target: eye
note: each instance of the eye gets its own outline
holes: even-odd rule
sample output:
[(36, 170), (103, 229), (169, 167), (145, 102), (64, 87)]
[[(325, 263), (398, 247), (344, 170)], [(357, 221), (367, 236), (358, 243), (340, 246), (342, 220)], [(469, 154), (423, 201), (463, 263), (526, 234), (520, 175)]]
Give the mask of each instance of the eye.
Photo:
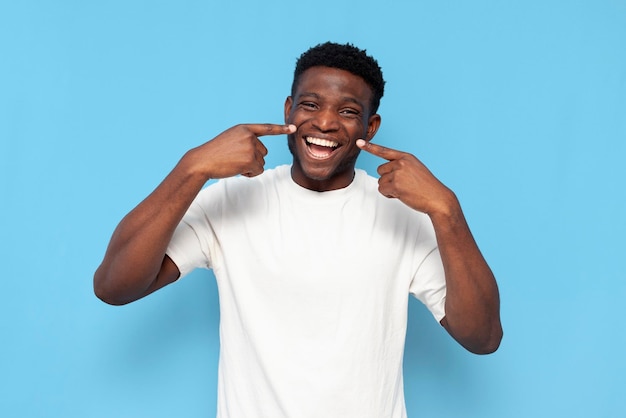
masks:
[(341, 114), (345, 116), (352, 117), (357, 117), (360, 115), (360, 111), (356, 109), (350, 108), (345, 108), (340, 111)]
[(317, 109), (317, 104), (313, 102), (303, 102), (299, 103), (299, 105), (300, 107), (305, 109), (306, 110), (312, 110)]

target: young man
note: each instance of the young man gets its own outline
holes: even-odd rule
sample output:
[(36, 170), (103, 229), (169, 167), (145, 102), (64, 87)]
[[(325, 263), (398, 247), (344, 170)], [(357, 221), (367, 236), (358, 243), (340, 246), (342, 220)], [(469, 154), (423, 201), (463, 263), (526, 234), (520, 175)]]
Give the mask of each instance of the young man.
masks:
[[(415, 156), (370, 143), (382, 122), (377, 110), (385, 85), (377, 62), (354, 46), (325, 43), (306, 51), (297, 62), (291, 94), (284, 104), (285, 125), (257, 124), (235, 126), (185, 154), (163, 183), (120, 222), (94, 279), (95, 294), (110, 304), (126, 304), (175, 281), (197, 267), (213, 268), (217, 280), (221, 310), (218, 417), (405, 417), (402, 364), (409, 292), (421, 300), (455, 339), (473, 353), (490, 353), (497, 349), (502, 336), (497, 285), (470, 232), (454, 193), (442, 185)], [(294, 164), (264, 171), (264, 156), (268, 153), (258, 136), (287, 134)], [(361, 149), (388, 160), (378, 168), (378, 181), (354, 166)], [(203, 189), (208, 179), (223, 179)]]

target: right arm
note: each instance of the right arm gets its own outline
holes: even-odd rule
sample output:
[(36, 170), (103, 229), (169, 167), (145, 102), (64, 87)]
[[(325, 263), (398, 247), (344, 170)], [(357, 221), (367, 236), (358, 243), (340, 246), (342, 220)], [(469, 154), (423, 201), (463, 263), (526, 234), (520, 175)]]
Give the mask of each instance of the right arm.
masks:
[(176, 280), (180, 274), (178, 268), (165, 253), (174, 231), (194, 199), (208, 180), (229, 177), (240, 174), (250, 177), (263, 173), (264, 160), (267, 150), (257, 137), (264, 135), (277, 135), (292, 133), (295, 127), (289, 125), (255, 124), (236, 126), (222, 133), (212, 140), (187, 152), (171, 172), (151, 194), (121, 220), (113, 234), (103, 260), (94, 275), (94, 291), (98, 297), (109, 304), (120, 305), (135, 301)]

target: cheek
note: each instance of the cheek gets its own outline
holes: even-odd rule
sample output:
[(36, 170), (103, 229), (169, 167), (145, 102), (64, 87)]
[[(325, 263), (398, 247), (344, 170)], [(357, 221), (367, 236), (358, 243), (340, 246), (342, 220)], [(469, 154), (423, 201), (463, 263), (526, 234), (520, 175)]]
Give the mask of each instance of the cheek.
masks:
[(367, 125), (365, 124), (360, 120), (356, 120), (345, 127), (347, 127), (349, 132), (354, 136), (359, 138), (363, 138), (365, 134), (366, 136), (367, 130)]
[(299, 117), (297, 113), (293, 112), (288, 115), (288, 116), (286, 120), (287, 123), (295, 125), (298, 130), (302, 124), (303, 120), (301, 117)]
[(288, 149), (291, 151), (292, 155), (295, 151), (295, 136), (293, 135), (288, 135), (287, 137), (287, 141)]

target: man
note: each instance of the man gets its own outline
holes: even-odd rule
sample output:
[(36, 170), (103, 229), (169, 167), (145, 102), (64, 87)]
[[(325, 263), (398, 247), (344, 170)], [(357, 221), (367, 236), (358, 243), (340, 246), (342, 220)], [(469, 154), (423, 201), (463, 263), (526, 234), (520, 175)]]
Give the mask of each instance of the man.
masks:
[[(305, 52), (297, 62), (291, 93), (284, 104), (285, 125), (257, 124), (235, 126), (185, 154), (165, 180), (119, 224), (93, 281), (97, 296), (111, 304), (126, 304), (177, 280), (196, 267), (213, 268), (218, 285), (221, 312), (218, 417), (405, 417), (402, 364), (409, 292), (421, 300), (452, 336), (472, 353), (490, 353), (497, 349), (502, 336), (497, 285), (470, 232), (454, 193), (442, 185), (415, 156), (370, 143), (382, 122), (377, 110), (385, 85), (377, 62), (355, 46), (324, 43)], [(294, 164), (264, 171), (266, 150), (259, 136), (287, 134)], [(379, 182), (354, 166), (361, 149), (388, 160), (378, 168)], [(202, 190), (208, 179), (224, 179)]]

